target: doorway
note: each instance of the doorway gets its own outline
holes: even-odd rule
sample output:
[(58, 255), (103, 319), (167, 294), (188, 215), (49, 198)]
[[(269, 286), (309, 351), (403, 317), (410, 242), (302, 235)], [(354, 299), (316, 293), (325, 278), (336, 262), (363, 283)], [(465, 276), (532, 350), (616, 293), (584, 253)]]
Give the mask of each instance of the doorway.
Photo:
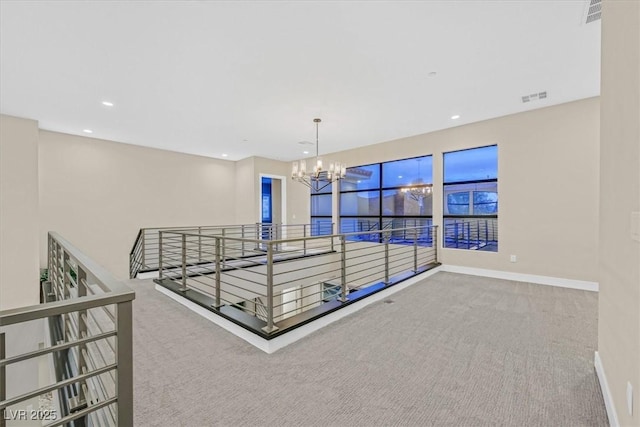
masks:
[(262, 231), (262, 239), (281, 239), (286, 237), (281, 225), (285, 223), (286, 215), (286, 195), (284, 182), (285, 177), (273, 175), (260, 174), (260, 196), (259, 203), (260, 209), (258, 221), (263, 224)]

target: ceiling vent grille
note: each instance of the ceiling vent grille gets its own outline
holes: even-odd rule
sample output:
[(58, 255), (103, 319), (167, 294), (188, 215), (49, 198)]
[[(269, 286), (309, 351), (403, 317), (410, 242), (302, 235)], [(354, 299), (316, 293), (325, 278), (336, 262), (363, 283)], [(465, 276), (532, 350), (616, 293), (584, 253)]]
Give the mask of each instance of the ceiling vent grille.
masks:
[(525, 95), (521, 97), (523, 103), (526, 103), (547, 98), (547, 93), (545, 90), (544, 92), (534, 93), (529, 95)]
[(587, 24), (601, 19), (602, 0), (590, 0), (587, 12), (586, 17), (585, 23)]

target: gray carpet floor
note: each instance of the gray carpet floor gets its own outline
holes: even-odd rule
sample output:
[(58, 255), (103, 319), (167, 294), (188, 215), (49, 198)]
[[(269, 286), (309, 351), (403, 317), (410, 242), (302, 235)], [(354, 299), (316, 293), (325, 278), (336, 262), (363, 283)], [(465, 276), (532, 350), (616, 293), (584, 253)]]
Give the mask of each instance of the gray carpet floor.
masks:
[(134, 304), (134, 398), (136, 426), (554, 426), (608, 426), (604, 404), (592, 362), (597, 345), (597, 293), (441, 272), (392, 296), (393, 303), (378, 302), (269, 356), (154, 290), (151, 280), (128, 281), (138, 294)]

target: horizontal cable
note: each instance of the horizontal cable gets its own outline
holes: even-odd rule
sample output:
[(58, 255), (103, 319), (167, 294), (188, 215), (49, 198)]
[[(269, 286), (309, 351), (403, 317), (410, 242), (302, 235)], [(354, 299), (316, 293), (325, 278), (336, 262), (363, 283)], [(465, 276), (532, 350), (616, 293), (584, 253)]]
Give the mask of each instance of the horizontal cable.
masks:
[(74, 341), (56, 345), (42, 349), (4, 359), (0, 359), (0, 367), (5, 366), (25, 360), (66, 349), (87, 343), (104, 339), (117, 335), (115, 330), (113, 331), (92, 336)]
[(107, 400), (97, 403), (86, 408), (75, 412), (65, 417), (45, 425), (44, 427), (55, 427), (65, 425), (70, 422), (77, 419), (84, 417), (101, 409), (109, 405), (113, 404), (117, 402), (117, 397), (112, 397)]
[(40, 388), (34, 391), (23, 394), (0, 402), (0, 410), (5, 409), (8, 407), (21, 402), (41, 395), (75, 383), (81, 382), (93, 377), (110, 371), (117, 368), (117, 364), (110, 364), (110, 365), (103, 367), (88, 373), (75, 376), (66, 380), (61, 381), (51, 385)]

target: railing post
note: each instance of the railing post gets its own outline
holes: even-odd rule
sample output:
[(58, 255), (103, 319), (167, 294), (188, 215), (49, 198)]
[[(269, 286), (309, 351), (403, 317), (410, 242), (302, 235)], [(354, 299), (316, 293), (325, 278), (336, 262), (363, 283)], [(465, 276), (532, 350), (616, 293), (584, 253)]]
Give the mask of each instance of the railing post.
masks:
[(221, 255), (223, 262), (226, 262), (226, 241), (225, 237), (226, 233), (226, 231), (223, 227), (222, 232), (222, 240), (221, 251)]
[(303, 224), (303, 255), (306, 255), (307, 253), (307, 239), (306, 241), (307, 233), (307, 224)]
[(65, 251), (63, 251), (63, 291), (64, 299), (70, 298), (70, 289), (71, 285), (70, 274), (71, 269), (70, 266), (70, 258), (69, 254)]
[(262, 328), (268, 334), (277, 330), (278, 328), (274, 324), (273, 320), (274, 316), (274, 305), (273, 272), (273, 245), (270, 241), (266, 243), (267, 247), (267, 326)]
[(435, 260), (436, 264), (438, 261), (438, 257), (439, 253), (438, 248), (438, 239), (437, 241), (438, 233), (438, 226), (436, 225), (431, 227), (432, 239), (432, 243), (435, 253)]
[[(331, 250), (333, 253), (334, 249), (334, 239), (335, 238), (331, 237)], [(334, 223), (331, 223), (331, 231), (330, 233), (333, 237), (334, 233)]]
[[(241, 245), (241, 256), (244, 257), (245, 255), (245, 242), (246, 241), (242, 240)], [(241, 238), (244, 239), (245, 237), (245, 224), (241, 225)]]
[(417, 252), (418, 246), (418, 231), (417, 227), (414, 231), (413, 255), (414, 267), (413, 271), (414, 273), (418, 271), (418, 250)]
[[(71, 283), (70, 282), (70, 257), (68, 253), (63, 249), (62, 271), (63, 270), (62, 276), (63, 292), (62, 296), (64, 300), (71, 298), (70, 287)], [(70, 325), (71, 321), (70, 319), (71, 313), (66, 313), (61, 316), (63, 320), (63, 339), (66, 341), (70, 340)]]
[(145, 233), (146, 235), (145, 229), (141, 229), (141, 267), (144, 269), (146, 266), (146, 242)]
[(488, 220), (485, 220), (485, 243), (488, 244), (489, 240), (488, 222)]
[(384, 235), (384, 233), (381, 233), (382, 238), (384, 241), (384, 246), (385, 268), (385, 276), (384, 283), (385, 285), (389, 284), (389, 238)]
[(132, 301), (128, 301), (116, 304), (116, 357), (117, 369), (116, 373), (117, 403), (117, 425), (122, 426), (133, 426), (133, 371), (132, 348)]
[(201, 226), (198, 226), (198, 261), (199, 263), (202, 262), (202, 237)]
[(219, 237), (215, 237), (215, 301), (214, 308), (220, 308), (221, 306), (221, 258), (221, 243)]
[(50, 236), (51, 240), (51, 244), (50, 248), (51, 254), (50, 261), (51, 263), (49, 267), (49, 278), (52, 284), (53, 292), (57, 301), (59, 299), (58, 282), (58, 269), (56, 257), (57, 253), (56, 243), (54, 239)]
[[(0, 401), (6, 400), (6, 366), (2, 365), (0, 368)], [(5, 333), (0, 333), (0, 359), (5, 359), (6, 355), (5, 342)], [(3, 409), (0, 413), (0, 427), (6, 427), (6, 409)]]
[(182, 271), (182, 287), (178, 289), (183, 292), (187, 292), (187, 287), (186, 282), (187, 284), (186, 262), (186, 235), (182, 233), (181, 261), (182, 263), (181, 273)]
[(52, 237), (49, 233), (47, 237), (48, 241), (47, 251), (48, 259), (47, 264), (48, 280), (52, 285), (52, 290), (56, 295), (55, 288), (55, 271), (53, 271), (54, 266), (53, 253), (54, 253), (53, 248), (53, 241)]
[(159, 230), (159, 237), (158, 258), (159, 280), (163, 280), (163, 232)]
[[(77, 267), (77, 287), (78, 297), (83, 297), (87, 295), (87, 288), (88, 284), (86, 280), (86, 273), (79, 264)], [(82, 339), (87, 337), (87, 310), (78, 310), (78, 338)], [(85, 373), (87, 365), (84, 354), (87, 350), (86, 344), (80, 344), (78, 350), (78, 373), (80, 374)], [(83, 386), (79, 386), (79, 402), (85, 402), (86, 398)]]
[[(348, 301), (347, 294), (346, 271), (346, 239), (344, 235), (340, 235), (341, 245), (341, 282), (342, 290), (341, 301), (344, 302)], [(333, 242), (333, 236), (332, 239)]]

